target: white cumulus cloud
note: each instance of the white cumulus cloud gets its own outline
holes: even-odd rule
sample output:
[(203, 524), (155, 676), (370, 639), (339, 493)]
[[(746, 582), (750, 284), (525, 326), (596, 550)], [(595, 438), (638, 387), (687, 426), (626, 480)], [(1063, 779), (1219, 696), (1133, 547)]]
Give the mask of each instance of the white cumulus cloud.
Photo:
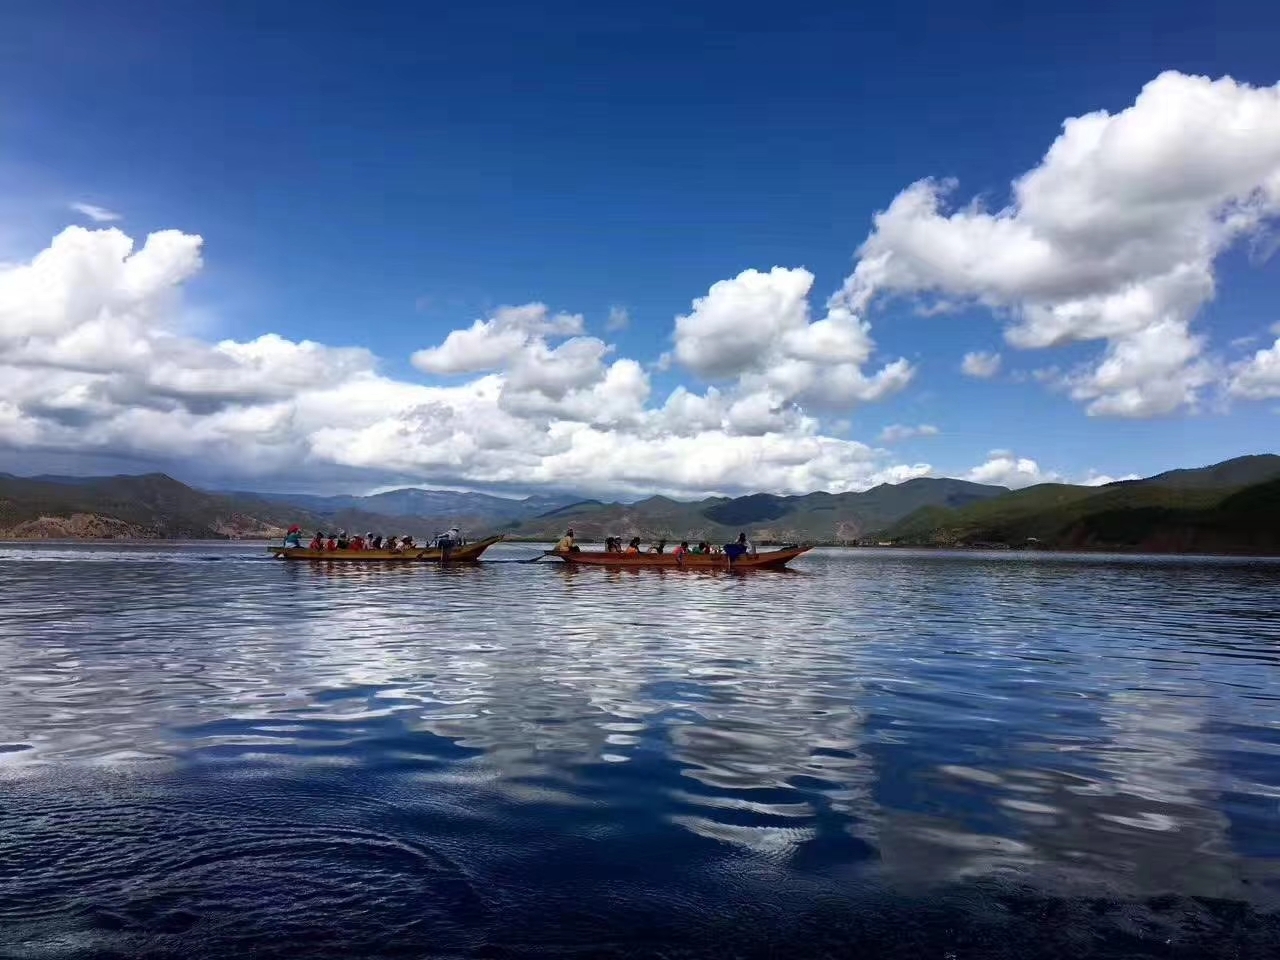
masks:
[(552, 314), (545, 304), (532, 303), (519, 306), (503, 306), (487, 319), (476, 319), (469, 329), (451, 331), (440, 346), (417, 351), (411, 358), (414, 365), (428, 373), (446, 375), (484, 372), (500, 369), (519, 355), (530, 345), (544, 344), (547, 335), (575, 335), (583, 333), (584, 321), (580, 315)]
[(1017, 489), (1045, 482), (1057, 482), (1062, 480), (1060, 475), (1051, 471), (1044, 471), (1035, 460), (1016, 456), (1011, 451), (992, 451), (988, 460), (968, 471), (964, 478), (972, 482), (1002, 486)]
[(1101, 486), (1122, 481), (1128, 481), (1140, 479), (1139, 475), (1135, 474), (1129, 474), (1118, 477), (1097, 473), (1091, 470), (1084, 480), (1079, 481), (1082, 486)]
[(1252, 357), (1234, 366), (1228, 388), (1231, 394), (1239, 397), (1251, 399), (1264, 399), (1280, 397), (1280, 338), (1270, 347), (1256, 351)]
[[(211, 342), (193, 337), (182, 290), (202, 268), (202, 239), (174, 230), (154, 232), (139, 244), (115, 227), (68, 227), (26, 262), (0, 265), (0, 453), (93, 455), (196, 461), (248, 476), (363, 470), (421, 482), (567, 487), (604, 493), (847, 490), (930, 472), (929, 464), (892, 464), (883, 450), (825, 434), (823, 426), (906, 388), (917, 372), (908, 359), (878, 356), (867, 314), (878, 300), (900, 295), (922, 312), (964, 314), (977, 304), (1000, 318), (1009, 347), (1030, 351), (1091, 342), (1095, 353), (1082, 367), (1061, 360), (1030, 376), (1070, 395), (1094, 416), (1150, 417), (1196, 408), (1213, 389), (1241, 399), (1280, 398), (1280, 343), (1223, 361), (1196, 317), (1216, 292), (1216, 264), (1234, 244), (1263, 236), (1280, 212), (1280, 88), (1166, 72), (1149, 82), (1127, 108), (1069, 118), (1038, 164), (1013, 181), (1007, 202), (955, 201), (956, 184), (927, 179), (907, 186), (877, 215), (848, 278), (819, 310), (812, 305), (814, 275), (804, 268), (749, 269), (713, 284), (674, 320), (669, 352), (656, 359), (620, 356), (609, 335), (626, 327), (625, 310), (612, 310), (599, 337), (588, 333), (582, 316), (534, 303), (503, 306), (413, 353), (415, 383), (384, 376), (373, 353), (358, 345), (329, 345), (264, 333), (252, 339)], [(1000, 451), (969, 472), (970, 478), (1016, 486), (1059, 478), (1030, 459)], [(993, 376), (1001, 367), (1000, 353), (974, 351), (961, 364), (970, 376)], [(928, 434), (926, 427), (894, 424), (879, 437), (885, 444)], [(79, 202), (73, 209), (98, 224), (117, 214)]]
[(906, 359), (893, 360), (869, 375), (863, 368), (875, 351), (868, 324), (846, 308), (835, 304), (822, 319), (811, 319), (809, 297), (815, 277), (808, 270), (775, 267), (767, 273), (752, 269), (713, 284), (706, 295), (695, 300), (690, 313), (676, 318), (674, 360), (699, 376), (711, 381), (736, 380), (736, 389), (748, 394), (767, 393), (778, 406), (791, 402), (831, 408), (878, 400), (904, 388), (915, 374)]
[(1067, 375), (1065, 386), (1094, 415), (1149, 417), (1196, 405), (1202, 388), (1219, 374), (1206, 356), (1206, 340), (1190, 328), (1200, 308), (1215, 292), (1214, 261), (1236, 241), (1257, 231), (1280, 210), (1280, 86), (1256, 88), (1227, 77), (1215, 80), (1166, 71), (1147, 84), (1131, 106), (1115, 114), (1099, 111), (1068, 119), (1038, 166), (1014, 180), (1010, 202), (992, 211), (976, 200), (956, 208), (948, 202), (956, 184), (923, 179), (904, 190), (879, 215), (840, 297), (857, 312), (881, 294), (923, 294), (977, 302), (1008, 318), (1006, 340), (1015, 347), (1032, 350), (1077, 341), (1103, 341), (1105, 348), (1100, 362)]
[(962, 358), (961, 371), (968, 376), (981, 379), (988, 379), (995, 376), (1000, 370), (1002, 363), (1002, 358), (1000, 353), (975, 351), (966, 353)]
[(140, 246), (120, 230), (69, 227), (27, 262), (0, 267), (0, 452), (9, 462), (35, 456), (119, 458), (168, 465), (186, 477), (285, 478), (350, 477), (525, 489), (544, 485), (615, 495), (734, 493), (761, 489), (792, 493), (851, 490), (930, 473), (929, 464), (897, 464), (864, 443), (826, 436), (798, 401), (815, 374), (832, 378), (829, 389), (846, 392), (857, 377), (842, 366), (864, 356), (857, 324), (799, 322), (779, 326), (760, 349), (800, 366), (775, 375), (758, 359), (742, 361), (736, 381), (695, 392), (680, 385), (655, 406), (646, 367), (584, 331), (583, 319), (536, 303), (503, 307), (413, 355), (414, 364), (432, 381), (406, 382), (382, 375), (375, 356), (360, 346), (333, 346), (266, 333), (251, 340), (202, 341), (187, 334), (182, 289), (202, 269), (202, 238), (176, 231), (153, 232)]

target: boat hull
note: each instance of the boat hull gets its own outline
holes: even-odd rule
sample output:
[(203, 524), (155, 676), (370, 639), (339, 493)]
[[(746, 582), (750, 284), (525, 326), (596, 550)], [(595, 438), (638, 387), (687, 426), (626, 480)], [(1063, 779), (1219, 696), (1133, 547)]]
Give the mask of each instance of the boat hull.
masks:
[(307, 548), (288, 548), (281, 546), (273, 546), (266, 548), (276, 559), (298, 561), (376, 563), (451, 562), (472, 562), (479, 560), (485, 549), (504, 538), (498, 535), (444, 551), (439, 548), (417, 547), (397, 552), (386, 550), (314, 550)]
[(725, 554), (688, 554), (681, 558), (668, 554), (627, 554), (599, 552), (553, 553), (548, 555), (571, 565), (630, 569), (653, 568), (663, 568), (697, 570), (743, 570), (782, 569), (792, 560), (811, 549), (811, 546), (799, 546), (745, 556), (731, 562)]

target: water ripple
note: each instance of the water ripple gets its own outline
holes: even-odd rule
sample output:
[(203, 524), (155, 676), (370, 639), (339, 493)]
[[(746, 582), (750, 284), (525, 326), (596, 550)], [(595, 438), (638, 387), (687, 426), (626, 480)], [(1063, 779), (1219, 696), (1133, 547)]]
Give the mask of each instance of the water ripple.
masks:
[[(247, 546), (0, 546), (0, 891), (0, 945), (30, 956), (161, 953), (196, 935), (212, 957), (293, 941), (319, 953), (505, 956), (663, 952), (676, 942), (723, 946), (733, 956), (794, 945), (802, 929), (839, 955), (866, 938), (835, 916), (888, 917), (923, 895), (947, 917), (945, 928), (890, 942), (951, 950), (979, 926), (1016, 936), (1016, 904), (1130, 903), (1129, 921), (1105, 910), (1070, 915), (1051, 947), (1079, 934), (1140, 948), (1263, 941), (1280, 900), (1280, 565), (1269, 562), (816, 550), (794, 574), (581, 570), (548, 564), (376, 569), (274, 563)], [(530, 556), (535, 548), (500, 545), (496, 559)], [(730, 951), (754, 921), (758, 937)]]

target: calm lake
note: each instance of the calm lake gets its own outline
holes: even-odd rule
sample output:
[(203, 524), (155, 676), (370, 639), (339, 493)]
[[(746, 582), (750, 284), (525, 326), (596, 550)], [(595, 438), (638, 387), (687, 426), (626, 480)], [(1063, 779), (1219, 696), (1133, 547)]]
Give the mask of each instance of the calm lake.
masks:
[[(0, 545), (0, 957), (925, 957), (1264, 957), (1280, 950), (1280, 562), (819, 549), (787, 573), (569, 570), (556, 563), (371, 569), (273, 562), (258, 545)], [(491, 560), (534, 556), (534, 545), (499, 545)]]

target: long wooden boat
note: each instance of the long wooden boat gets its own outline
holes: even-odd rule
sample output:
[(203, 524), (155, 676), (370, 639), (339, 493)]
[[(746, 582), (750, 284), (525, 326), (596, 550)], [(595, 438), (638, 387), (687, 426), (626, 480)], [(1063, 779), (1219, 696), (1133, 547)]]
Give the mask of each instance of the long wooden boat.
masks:
[(475, 562), (486, 549), (503, 539), (503, 534), (445, 549), (433, 547), (415, 547), (401, 551), (379, 550), (313, 550), (309, 548), (289, 548), (278, 545), (267, 547), (268, 551), (278, 559), (286, 560), (354, 562), (362, 563), (377, 562)]
[(811, 549), (810, 545), (786, 546), (777, 550), (741, 556), (732, 562), (726, 554), (686, 554), (681, 558), (669, 553), (649, 553), (631, 554), (599, 551), (559, 553), (549, 551), (548, 556), (572, 565), (618, 568), (673, 568), (703, 570), (740, 570), (781, 569), (792, 560)]

